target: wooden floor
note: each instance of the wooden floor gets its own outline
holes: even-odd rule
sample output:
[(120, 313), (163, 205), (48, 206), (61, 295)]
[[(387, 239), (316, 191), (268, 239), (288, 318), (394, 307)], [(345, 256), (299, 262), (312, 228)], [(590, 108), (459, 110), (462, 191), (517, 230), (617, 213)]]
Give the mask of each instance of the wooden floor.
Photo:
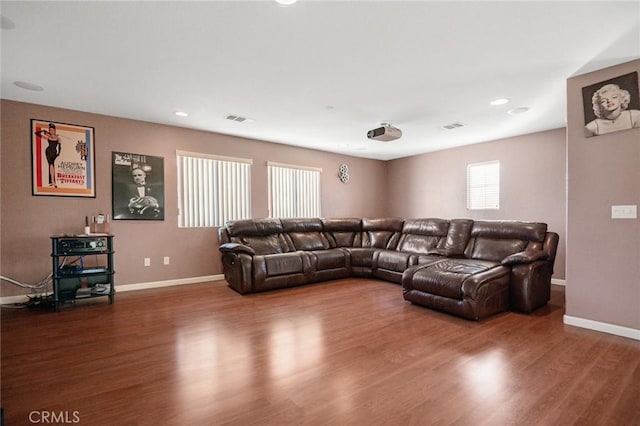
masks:
[(472, 322), (409, 304), (402, 299), (400, 286), (379, 281), (350, 279), (242, 297), (220, 282), (119, 293), (113, 306), (104, 299), (84, 300), (57, 313), (31, 309), (2, 309), (1, 399), (6, 425), (24, 425), (47, 416), (84, 425), (374, 425), (640, 425), (640, 342), (624, 338), (563, 325), (564, 291), (555, 285), (551, 303), (531, 315), (504, 313), (480, 322)]

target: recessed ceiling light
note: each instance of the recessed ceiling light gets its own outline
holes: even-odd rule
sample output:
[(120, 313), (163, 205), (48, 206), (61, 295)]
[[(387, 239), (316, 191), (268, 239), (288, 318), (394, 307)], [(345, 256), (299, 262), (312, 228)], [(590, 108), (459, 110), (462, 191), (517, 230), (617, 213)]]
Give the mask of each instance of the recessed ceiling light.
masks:
[(517, 115), (525, 113), (530, 109), (527, 107), (517, 107), (519, 108), (515, 108), (511, 109), (508, 111), (506, 112), (510, 115)]
[(490, 105), (495, 106), (503, 105), (508, 103), (510, 99), (506, 98), (497, 98), (499, 99), (492, 100), (490, 103)]
[(21, 81), (17, 81), (13, 82), (13, 84), (18, 87), (26, 90), (35, 91), (42, 91), (45, 89), (44, 88), (38, 85), (32, 83)]
[(183, 117), (187, 117), (190, 115), (186, 112), (182, 111), (177, 111), (174, 113), (176, 116)]
[(278, 4), (286, 6), (294, 4), (298, 0), (275, 0)]

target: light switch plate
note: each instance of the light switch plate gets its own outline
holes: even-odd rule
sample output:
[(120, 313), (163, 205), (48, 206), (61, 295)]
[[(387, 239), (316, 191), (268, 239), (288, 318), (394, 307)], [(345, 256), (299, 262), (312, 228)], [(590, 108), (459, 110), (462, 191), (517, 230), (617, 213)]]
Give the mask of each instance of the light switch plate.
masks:
[(611, 208), (611, 217), (614, 219), (637, 219), (637, 205), (612, 205)]

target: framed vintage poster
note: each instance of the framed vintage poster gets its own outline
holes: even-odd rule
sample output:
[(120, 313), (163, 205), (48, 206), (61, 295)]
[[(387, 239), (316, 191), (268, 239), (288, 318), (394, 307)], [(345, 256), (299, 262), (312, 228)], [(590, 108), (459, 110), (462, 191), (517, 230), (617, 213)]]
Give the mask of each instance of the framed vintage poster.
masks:
[(164, 161), (163, 157), (121, 152), (112, 152), (112, 189), (113, 219), (118, 220), (164, 220)]
[(32, 195), (83, 197), (95, 197), (95, 159), (94, 128), (45, 120), (31, 119), (32, 189)]
[(584, 133), (586, 137), (597, 136), (614, 132), (640, 127), (640, 92), (637, 72), (632, 72), (582, 88), (585, 123)]

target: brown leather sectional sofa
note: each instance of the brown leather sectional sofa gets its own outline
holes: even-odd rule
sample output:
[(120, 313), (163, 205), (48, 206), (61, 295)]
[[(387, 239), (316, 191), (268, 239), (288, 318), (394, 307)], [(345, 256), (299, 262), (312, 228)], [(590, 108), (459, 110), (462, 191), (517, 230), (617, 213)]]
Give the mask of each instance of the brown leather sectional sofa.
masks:
[(302, 219), (263, 219), (230, 221), (218, 231), (225, 278), (231, 288), (242, 294), (270, 290), (352, 276), (377, 278), (402, 284), (404, 299), (413, 303), (475, 320), (510, 309), (528, 313), (546, 304), (550, 297), (550, 284), (558, 242), (558, 234), (547, 231), (547, 224), (541, 223), (506, 221), (475, 221), (467, 219), (441, 219), (355, 218), (333, 219), (306, 218)]

